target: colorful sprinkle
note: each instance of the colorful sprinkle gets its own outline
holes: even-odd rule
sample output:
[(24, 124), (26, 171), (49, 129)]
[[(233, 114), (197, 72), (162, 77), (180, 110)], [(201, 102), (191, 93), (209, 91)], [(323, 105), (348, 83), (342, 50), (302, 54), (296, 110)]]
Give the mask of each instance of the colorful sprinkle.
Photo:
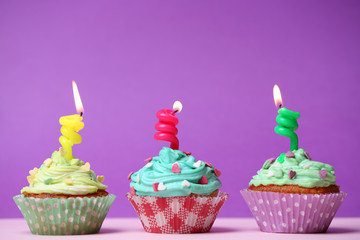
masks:
[(215, 175), (218, 177), (222, 176), (221, 175), (221, 171), (215, 168), (214, 171)]
[(171, 172), (172, 171), (174, 173), (181, 173), (181, 169), (179, 168), (179, 164), (178, 163), (174, 163), (172, 166)]
[(184, 152), (186, 151), (182, 152), (187, 155), (191, 155), (191, 152)]
[(208, 184), (208, 180), (206, 176), (202, 176), (200, 180), (199, 179), (199, 184)]
[(213, 168), (212, 164), (208, 163), (209, 162), (205, 162), (205, 165), (211, 168)]
[(166, 185), (165, 187), (164, 183), (160, 182), (158, 186), (158, 190), (161, 191), (167, 190), (166, 189)]
[(304, 151), (304, 155), (307, 159), (311, 160), (310, 156), (308, 152)]
[(102, 175), (98, 176), (97, 176), (96, 180), (101, 183), (104, 181), (104, 176)]
[(144, 162), (150, 162), (152, 159), (152, 157), (150, 157), (146, 159), (145, 158)]
[(272, 164), (269, 163), (271, 162), (265, 161), (262, 167), (262, 169), (269, 169), (270, 165)]
[(158, 192), (158, 187), (159, 183), (153, 183), (153, 188), (154, 192)]
[(191, 185), (189, 181), (185, 180), (182, 182), (182, 187), (190, 187), (190, 185)]
[(31, 170), (30, 169), (29, 174), (33, 176), (37, 174), (39, 169), (37, 168), (35, 168)]
[(48, 158), (44, 161), (44, 165), (47, 167), (50, 167), (53, 162), (54, 161), (50, 158)]
[(44, 184), (48, 185), (52, 183), (53, 179), (52, 178), (48, 178), (44, 180)]
[(68, 153), (61, 147), (59, 149), (60, 154), (63, 156), (64, 156)]
[(90, 165), (87, 161), (85, 164), (80, 167), (82, 169), (86, 171), (90, 171)]
[(289, 179), (293, 179), (295, 177), (296, 173), (296, 171), (289, 170), (288, 174), (289, 178)]
[(269, 178), (273, 176), (274, 176), (274, 172), (273, 171), (269, 171), (267, 175), (265, 176)]
[(64, 182), (68, 185), (72, 185), (73, 182), (71, 178), (67, 178), (63, 180), (65, 181)]
[(291, 151), (288, 151), (285, 156), (287, 158), (295, 158), (295, 154)]
[(199, 160), (192, 165), (197, 168), (201, 166), (202, 165), (202, 161), (200, 160)]
[(311, 164), (306, 164), (308, 165), (304, 165), (303, 167), (304, 169), (308, 169), (313, 165)]
[(324, 169), (319, 171), (319, 175), (322, 179), (326, 179), (326, 176), (328, 172), (328, 170)]
[(276, 159), (274, 158), (269, 158), (269, 159), (265, 161), (262, 168), (265, 169), (269, 169), (272, 163), (273, 164), (274, 163)]
[(27, 181), (28, 179), (29, 184), (33, 184), (34, 182), (35, 176), (33, 175), (29, 176), (27, 176)]
[(153, 164), (154, 163), (150, 162), (145, 165), (147, 168), (148, 168), (152, 166)]
[(127, 178), (129, 180), (130, 180), (132, 175), (134, 172), (132, 172), (134, 171), (130, 172)]
[(136, 192), (134, 187), (131, 187), (130, 190), (129, 194), (130, 192), (130, 195), (136, 195)]

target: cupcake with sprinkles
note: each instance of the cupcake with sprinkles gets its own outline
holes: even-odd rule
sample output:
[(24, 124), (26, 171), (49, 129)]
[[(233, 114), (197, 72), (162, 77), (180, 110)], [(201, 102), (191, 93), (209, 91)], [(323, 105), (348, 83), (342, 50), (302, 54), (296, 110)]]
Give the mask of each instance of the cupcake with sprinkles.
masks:
[(221, 183), (219, 179), (221, 172), (211, 164), (207, 162), (195, 159), (190, 152), (179, 151), (179, 142), (176, 136), (177, 132), (176, 124), (179, 122), (174, 113), (181, 111), (181, 106), (178, 101), (174, 103), (174, 111), (169, 109), (161, 110), (156, 114), (160, 121), (154, 126), (159, 132), (155, 134), (155, 140), (171, 141), (171, 146), (162, 148), (158, 156), (152, 157), (145, 160), (145, 166), (138, 171), (129, 173), (128, 179), (131, 180), (129, 193), (126, 195), (137, 213), (141, 221), (145, 231), (153, 233), (163, 233), (172, 234), (209, 232), (221, 208), (229, 195), (220, 191)]
[(46, 159), (40, 167), (30, 170), (27, 179), (30, 185), (21, 189), (21, 194), (14, 197), (15, 202), (25, 218), (30, 229), (33, 234), (46, 235), (69, 235), (98, 233), (104, 220), (115, 198), (116, 197), (106, 191), (107, 186), (103, 184), (104, 176), (98, 175), (90, 168), (90, 164), (72, 156), (72, 148), (73, 144), (78, 144), (82, 141), (81, 137), (77, 132), (81, 130), (84, 126), (82, 114), (61, 117), (60, 120), (62, 135), (59, 140), (62, 146), (58, 151), (53, 152), (50, 158)]
[[(332, 220), (345, 197), (346, 193), (340, 191), (340, 187), (336, 183), (336, 179), (333, 166), (320, 162), (312, 160), (308, 152), (303, 149), (298, 149), (298, 137), (294, 132), (298, 127), (297, 119), (301, 116), (298, 112), (293, 112), (285, 108), (280, 104), (279, 114), (276, 119), (279, 125), (275, 127), (275, 133), (289, 137), (291, 141), (290, 151), (281, 154), (276, 158), (271, 158), (265, 161), (262, 167), (250, 181), (248, 189), (242, 190), (241, 193), (255, 218), (258, 225), (261, 231), (269, 232), (290, 233), (305, 233), (326, 232)], [(278, 89), (278, 97), (280, 93)]]

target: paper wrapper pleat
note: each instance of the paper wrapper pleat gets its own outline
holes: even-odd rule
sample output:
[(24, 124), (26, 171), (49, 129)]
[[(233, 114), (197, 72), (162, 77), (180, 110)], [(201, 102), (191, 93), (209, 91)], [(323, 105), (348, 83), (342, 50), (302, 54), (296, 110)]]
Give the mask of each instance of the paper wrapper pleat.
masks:
[(268, 232), (291, 233), (307, 233), (326, 232), (332, 220), (346, 195), (344, 192), (327, 194), (292, 194), (269, 192), (254, 191), (246, 190), (240, 190), (241, 193), (252, 213), (261, 231)]
[(221, 208), (229, 196), (227, 193), (219, 192), (218, 196), (212, 197), (208, 196), (170, 197), (166, 198), (164, 197), (144, 196), (132, 195), (128, 194), (126, 195), (137, 213), (140, 219), (145, 231), (152, 233), (177, 234), (194, 233), (208, 232), (211, 228)]
[(29, 197), (25, 197), (22, 195), (18, 195), (13, 198), (18, 207), (22, 213), (32, 233), (39, 235), (66, 235), (91, 234), (99, 232), (100, 228), (115, 198), (115, 195), (108, 194), (110, 195), (103, 197), (94, 197), (90, 198), (86, 197), (82, 198), (59, 198), (48, 198), (44, 199)]

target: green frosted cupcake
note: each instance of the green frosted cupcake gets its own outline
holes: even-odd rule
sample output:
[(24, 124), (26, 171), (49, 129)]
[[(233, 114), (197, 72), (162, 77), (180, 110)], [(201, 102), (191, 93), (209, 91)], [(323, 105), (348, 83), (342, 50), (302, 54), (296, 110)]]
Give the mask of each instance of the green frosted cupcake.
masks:
[(69, 160), (65, 157), (66, 152), (61, 149), (54, 152), (50, 158), (46, 159), (39, 169), (35, 168), (29, 171), (30, 175), (27, 178), (30, 185), (21, 189), (21, 195), (14, 196), (14, 200), (18, 206), (26, 220), (30, 229), (33, 234), (48, 235), (64, 235), (87, 234), (99, 232), (104, 219), (116, 196), (106, 193), (107, 186), (103, 184), (104, 176), (96, 176), (94, 172), (90, 168), (90, 164), (82, 161), (76, 158)]

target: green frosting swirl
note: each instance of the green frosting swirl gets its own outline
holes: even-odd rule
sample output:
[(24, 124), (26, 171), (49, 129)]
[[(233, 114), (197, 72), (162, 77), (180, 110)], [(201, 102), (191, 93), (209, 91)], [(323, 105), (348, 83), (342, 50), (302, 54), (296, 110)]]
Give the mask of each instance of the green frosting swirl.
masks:
[[(221, 187), (221, 183), (215, 174), (215, 170), (212, 166), (208, 166), (204, 161), (196, 161), (194, 157), (186, 155), (184, 152), (166, 147), (163, 147), (158, 156), (152, 158), (152, 160), (141, 169), (135, 173), (131, 175), (131, 180), (130, 187), (134, 187), (137, 195), (145, 195), (161, 197), (186, 196), (190, 195), (192, 193), (202, 195), (208, 195)], [(172, 172), (173, 164), (177, 164), (181, 172), (177, 173)], [(207, 180), (207, 184), (202, 184), (198, 182), (205, 176)], [(154, 190), (154, 184), (160, 184), (158, 192)]]
[(102, 184), (97, 178), (94, 172), (90, 168), (90, 163), (83, 164), (85, 163), (74, 157), (70, 162), (61, 151), (55, 151), (52, 155), (50, 159), (46, 159), (39, 169), (36, 168), (29, 173), (31, 174), (28, 178), (30, 185), (27, 187), (22, 188), (21, 193), (25, 192), (38, 194), (42, 193), (59, 194), (80, 195), (84, 195), (97, 192), (99, 189), (104, 190), (108, 187)]
[[(275, 185), (297, 185), (308, 188), (321, 187), (325, 187), (336, 184), (336, 178), (334, 174), (334, 169), (331, 165), (311, 160), (306, 157), (304, 149), (300, 149), (292, 151), (296, 158), (289, 158), (285, 157), (285, 153), (281, 154), (273, 164), (268, 161), (266, 161), (263, 166), (252, 179), (249, 184), (254, 186), (274, 184)], [(327, 170), (325, 179), (321, 178), (319, 171), (322, 170)], [(290, 180), (289, 172), (290, 170), (296, 172), (295, 176)]]

